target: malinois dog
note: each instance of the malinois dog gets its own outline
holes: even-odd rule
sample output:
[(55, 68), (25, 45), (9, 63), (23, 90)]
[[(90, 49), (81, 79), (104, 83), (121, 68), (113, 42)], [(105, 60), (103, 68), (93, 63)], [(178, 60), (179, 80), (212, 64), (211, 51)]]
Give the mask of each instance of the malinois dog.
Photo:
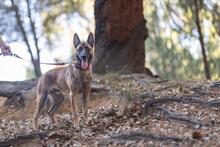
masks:
[(81, 42), (77, 34), (74, 34), (73, 43), (76, 50), (76, 55), (74, 60), (67, 66), (58, 68), (51, 70), (46, 73), (38, 80), (37, 89), (37, 104), (36, 109), (33, 120), (34, 129), (38, 129), (38, 119), (41, 114), (44, 105), (47, 103), (47, 112), (53, 122), (57, 122), (56, 121), (54, 114), (58, 109), (62, 102), (64, 98), (64, 93), (68, 93), (69, 95), (72, 111), (73, 118), (75, 122), (75, 126), (79, 124), (78, 108), (76, 100), (79, 93), (83, 94), (82, 98), (83, 116), (85, 121), (87, 121), (88, 105), (88, 99), (90, 92), (90, 85), (92, 78), (92, 70), (91, 65), (93, 57), (94, 38), (92, 33), (90, 33), (86, 42)]

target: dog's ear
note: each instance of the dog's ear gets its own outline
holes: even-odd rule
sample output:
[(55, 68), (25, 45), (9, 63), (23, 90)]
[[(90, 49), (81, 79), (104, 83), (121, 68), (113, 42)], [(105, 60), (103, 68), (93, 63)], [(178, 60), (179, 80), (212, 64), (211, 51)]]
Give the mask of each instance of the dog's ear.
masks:
[(78, 35), (76, 34), (78, 33), (75, 33), (73, 39), (73, 43), (75, 48), (77, 48), (77, 47), (80, 43), (81, 42)]
[(87, 41), (93, 48), (94, 45), (94, 37), (92, 33), (90, 32), (88, 36)]

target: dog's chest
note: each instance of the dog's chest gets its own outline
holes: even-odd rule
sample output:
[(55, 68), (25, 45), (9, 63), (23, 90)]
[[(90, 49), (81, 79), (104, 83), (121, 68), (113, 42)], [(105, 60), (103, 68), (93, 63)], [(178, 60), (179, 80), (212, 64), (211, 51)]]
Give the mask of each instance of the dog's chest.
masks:
[(72, 85), (73, 89), (74, 89), (78, 91), (82, 91), (84, 86), (84, 83), (79, 79), (74, 78), (72, 82), (74, 83)]
[(90, 84), (91, 82), (91, 80), (92, 78), (90, 73), (82, 72), (84, 73), (76, 73), (73, 75), (72, 76), (72, 83), (73, 89), (75, 89), (79, 91), (83, 91), (84, 87)]

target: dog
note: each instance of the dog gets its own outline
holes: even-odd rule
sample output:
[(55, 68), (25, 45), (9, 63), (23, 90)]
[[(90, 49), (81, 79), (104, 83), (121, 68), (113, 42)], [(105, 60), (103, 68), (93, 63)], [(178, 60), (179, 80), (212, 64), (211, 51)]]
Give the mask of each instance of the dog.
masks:
[(73, 40), (73, 44), (76, 50), (76, 55), (74, 60), (67, 66), (53, 69), (44, 74), (38, 81), (37, 88), (37, 100), (36, 110), (34, 114), (33, 121), (34, 129), (38, 129), (38, 120), (42, 112), (44, 105), (47, 104), (47, 113), (50, 117), (53, 123), (57, 122), (54, 116), (61, 104), (64, 98), (64, 94), (68, 93), (69, 95), (71, 106), (72, 116), (75, 123), (74, 124), (78, 125), (79, 123), (78, 108), (76, 100), (80, 93), (83, 94), (82, 98), (83, 116), (85, 121), (87, 121), (88, 109), (88, 99), (90, 94), (92, 75), (92, 67), (91, 67), (93, 56), (94, 37), (91, 32), (88, 37), (86, 42), (81, 42), (78, 35), (74, 34)]

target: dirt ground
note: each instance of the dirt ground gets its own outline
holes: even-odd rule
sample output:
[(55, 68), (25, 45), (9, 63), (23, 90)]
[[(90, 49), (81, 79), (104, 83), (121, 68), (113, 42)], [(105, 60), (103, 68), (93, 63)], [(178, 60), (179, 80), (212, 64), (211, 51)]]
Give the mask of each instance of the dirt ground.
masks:
[[(219, 110), (220, 102), (220, 81), (168, 81), (157, 78), (151, 78), (142, 74), (125, 75), (109, 74), (110, 75), (96, 77), (94, 82), (103, 85), (106, 90), (91, 93), (89, 105), (89, 121), (87, 125), (82, 121), (79, 127), (74, 127), (69, 110), (68, 100), (66, 100), (57, 116), (58, 120), (58, 124), (52, 124), (48, 116), (44, 114), (40, 119), (40, 129), (36, 131), (32, 129), (31, 119), (35, 105), (35, 99), (26, 100), (25, 108), (14, 108), (12, 109), (6, 108), (2, 105), (0, 111), (0, 146), (5, 146), (9, 145), (16, 146), (104, 146), (220, 146), (220, 114)], [(0, 97), (1, 104), (3, 104), (5, 99)]]

